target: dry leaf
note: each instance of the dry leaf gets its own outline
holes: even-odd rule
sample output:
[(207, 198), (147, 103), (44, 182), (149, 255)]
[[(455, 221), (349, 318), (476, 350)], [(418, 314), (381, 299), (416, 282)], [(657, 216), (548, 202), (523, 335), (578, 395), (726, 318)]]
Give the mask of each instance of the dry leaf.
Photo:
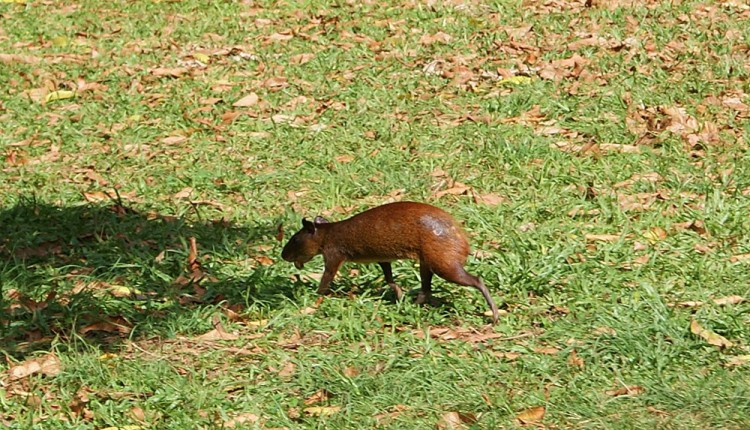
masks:
[(313, 59), (314, 57), (315, 59), (315, 54), (309, 53), (301, 53), (303, 54), (298, 54), (291, 57), (290, 56), (289, 62), (292, 64), (302, 65), (307, 63)]
[(545, 414), (546, 410), (544, 406), (538, 406), (527, 409), (523, 411), (515, 417), (516, 423), (520, 425), (527, 425), (539, 423), (543, 418)]
[(610, 390), (605, 391), (605, 394), (615, 397), (621, 396), (628, 395), (632, 396), (639, 395), (645, 392), (644, 388), (640, 386), (626, 386), (618, 389)]
[(568, 364), (575, 367), (584, 368), (584, 361), (577, 354), (576, 350), (572, 350), (568, 358)]
[(461, 430), (467, 428), (458, 412), (447, 412), (442, 415), (440, 420), (437, 424), (437, 428), (443, 430)]
[(700, 306), (704, 305), (704, 302), (698, 301), (686, 301), (678, 303), (677, 304), (676, 306), (690, 308), (700, 307)]
[(197, 340), (207, 341), (224, 340), (236, 340), (239, 336), (234, 333), (228, 333), (224, 328), (218, 315), (215, 315), (212, 319), (212, 324), (215, 328), (206, 333), (197, 337)]
[(266, 326), (268, 323), (268, 319), (261, 319), (263, 320), (250, 321), (245, 323), (246, 326), (251, 327), (259, 327)]
[(617, 333), (613, 328), (607, 327), (597, 327), (593, 332), (594, 334), (601, 335), (610, 335), (614, 336), (618, 334)]
[(360, 374), (359, 370), (355, 367), (351, 366), (347, 366), (342, 372), (344, 376), (351, 378), (358, 376)]
[(356, 158), (355, 157), (351, 155), (346, 154), (344, 155), (337, 156), (334, 158), (337, 162), (344, 163), (348, 163), (354, 160)]
[(60, 360), (52, 353), (49, 353), (41, 357), (27, 360), (17, 365), (13, 366), (7, 371), (11, 381), (25, 378), (36, 373), (40, 373), (46, 376), (55, 376), (60, 372), (61, 368)]
[(255, 92), (251, 92), (234, 103), (232, 106), (237, 107), (248, 107), (256, 105), (260, 101), (259, 96)]
[(730, 257), (730, 262), (734, 263), (750, 261), (750, 253), (748, 253), (744, 254), (734, 255)]
[(643, 235), (649, 242), (654, 243), (663, 240), (667, 238), (667, 234), (666, 230), (660, 227), (653, 227)]
[(271, 77), (267, 79), (263, 82), (263, 86), (267, 88), (271, 91), (278, 91), (288, 86), (289, 85), (286, 78), (281, 76), (274, 76), (276, 77)]
[[(0, 53), (0, 63), (9, 64), (17, 63), (32, 64), (36, 64), (42, 61), (41, 58), (29, 55), (15, 54), (8, 54)], [(22, 1), (18, 1), (19, 3)]]
[(187, 198), (191, 195), (193, 191), (193, 187), (186, 187), (181, 190), (173, 195), (173, 198), (178, 199), (182, 199)]
[(499, 195), (494, 193), (488, 193), (486, 194), (475, 194), (474, 197), (475, 202), (479, 204), (484, 204), (490, 206), (496, 206), (502, 203), (506, 200), (505, 197)]
[(316, 406), (303, 409), (303, 413), (308, 416), (326, 416), (334, 414), (341, 410), (341, 406)]
[(452, 36), (448, 34), (441, 31), (439, 31), (433, 35), (427, 34), (422, 35), (419, 40), (419, 43), (423, 45), (430, 45), (437, 42), (440, 43), (448, 43), (452, 40)]
[(159, 77), (169, 77), (176, 78), (181, 76), (188, 72), (188, 69), (183, 67), (173, 68), (168, 68), (160, 67), (158, 68), (150, 69), (149, 72), (153, 75)]
[(434, 193), (434, 198), (440, 198), (446, 195), (462, 195), (467, 193), (470, 189), (468, 186), (460, 182), (455, 182), (452, 187)]
[(317, 308), (313, 307), (306, 307), (302, 309), (299, 312), (300, 315), (309, 315), (314, 314), (317, 310)]
[(534, 351), (541, 354), (550, 355), (555, 355), (561, 351), (557, 348), (553, 347), (537, 347), (539, 348), (534, 348)]
[(621, 235), (603, 234), (585, 234), (585, 240), (593, 242), (597, 241), (604, 242), (614, 242), (620, 240), (622, 236)]
[(139, 406), (135, 406), (130, 409), (129, 413), (130, 417), (134, 419), (135, 421), (143, 423), (146, 421), (145, 413), (142, 408), (138, 407)]
[(720, 305), (730, 305), (742, 303), (746, 301), (744, 297), (736, 295), (731, 295), (733, 296), (730, 296), (719, 298), (713, 300), (715, 304)]
[(289, 361), (282, 368), (278, 373), (279, 376), (283, 378), (287, 378), (291, 376), (295, 373), (296, 369), (296, 365), (293, 362)]
[(750, 363), (750, 355), (744, 355), (740, 356), (728, 357), (728, 359), (725, 363), (725, 366), (738, 366), (745, 365), (749, 363)]
[(79, 331), (80, 334), (85, 334), (94, 331), (100, 331), (110, 333), (116, 333), (127, 334), (131, 332), (132, 328), (122, 317), (116, 317), (103, 321), (101, 321), (84, 326)]
[(58, 91), (54, 91), (47, 94), (44, 99), (44, 103), (47, 103), (55, 101), (73, 98), (77, 95), (74, 91), (64, 90), (60, 90)]
[(308, 398), (304, 400), (304, 405), (311, 405), (317, 403), (321, 403), (329, 400), (333, 397), (332, 394), (325, 389), (320, 389)]
[(396, 404), (387, 411), (376, 414), (373, 418), (376, 420), (379, 426), (387, 426), (394, 420), (403, 412), (409, 409), (408, 407), (402, 404)]
[(710, 344), (722, 348), (728, 348), (734, 346), (734, 344), (722, 336), (710, 330), (703, 328), (695, 319), (691, 320), (690, 329), (692, 333), (700, 337), (706, 341)]
[(223, 428), (234, 428), (236, 427), (241, 428), (245, 428), (249, 424), (256, 423), (260, 420), (259, 416), (253, 413), (245, 412), (247, 413), (242, 413), (234, 417), (223, 423)]
[(186, 141), (188, 137), (176, 135), (174, 136), (169, 136), (162, 139), (161, 138), (161, 142), (165, 144), (172, 145), (178, 144)]

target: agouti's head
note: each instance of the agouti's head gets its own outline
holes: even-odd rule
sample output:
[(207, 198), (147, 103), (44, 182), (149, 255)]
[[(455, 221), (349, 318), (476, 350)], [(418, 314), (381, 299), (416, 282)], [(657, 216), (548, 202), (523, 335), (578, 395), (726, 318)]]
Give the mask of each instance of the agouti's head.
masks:
[(298, 269), (301, 269), (305, 263), (309, 261), (320, 252), (322, 237), (317, 228), (320, 224), (328, 223), (327, 219), (317, 216), (313, 222), (303, 219), (301, 229), (293, 235), (283, 248), (281, 256), (286, 261), (293, 262)]

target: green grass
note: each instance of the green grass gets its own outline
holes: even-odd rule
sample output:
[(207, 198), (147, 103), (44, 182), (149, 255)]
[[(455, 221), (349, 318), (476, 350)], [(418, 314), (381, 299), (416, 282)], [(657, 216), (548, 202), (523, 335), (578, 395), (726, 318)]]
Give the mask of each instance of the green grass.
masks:
[[(570, 2), (436, 2), (184, 2), (58, 2), (0, 3), (0, 55), (0, 83), (0, 285), (0, 423), (11, 429), (216, 428), (244, 416), (246, 428), (435, 428), (449, 411), (476, 418), (464, 428), (516, 428), (521, 411), (543, 405), (545, 428), (680, 429), (750, 427), (749, 364), (729, 365), (734, 358), (748, 355), (750, 301), (718, 306), (712, 299), (735, 295), (749, 298), (750, 246), (747, 80), (748, 10), (730, 2), (594, 2), (590, 8)], [(430, 202), (446, 209), (465, 224), (475, 251), (467, 270), (482, 277), (504, 313), (496, 326), (488, 326), (483, 298), (475, 291), (435, 280), (440, 307), (420, 307), (412, 302), (419, 285), (417, 265), (397, 262), (393, 273), (411, 295), (396, 303), (376, 265), (345, 266), (334, 284), (337, 294), (319, 302), (314, 290), (323, 264), (319, 257), (299, 271), (281, 259), (276, 227), (282, 223), (287, 238), (303, 218), (320, 214), (338, 220), (394, 198)], [(12, 371), (47, 353), (60, 359), (60, 370), (13, 379)], [(723, 350), (690, 332), (691, 320), (734, 343)], [(195, 238), (202, 280), (190, 283), (190, 238)], [(46, 91), (78, 90), (75, 98), (42, 103)], [(229, 340), (201, 340), (218, 321), (230, 333)], [(232, 104), (252, 91), (260, 97), (258, 105), (233, 108)], [(469, 193), (436, 197), (456, 181), (467, 185)], [(514, 85), (491, 77), (513, 72), (531, 79)], [(489, 192), (505, 198), (496, 206), (477, 201)], [(308, 407), (329, 406), (333, 414), (320, 416)], [(630, 395), (611, 394), (624, 386), (639, 387)], [(568, 45), (594, 35), (597, 45)], [(321, 402), (306, 401), (323, 388), (327, 394)], [(576, 54), (584, 60), (550, 69)]]

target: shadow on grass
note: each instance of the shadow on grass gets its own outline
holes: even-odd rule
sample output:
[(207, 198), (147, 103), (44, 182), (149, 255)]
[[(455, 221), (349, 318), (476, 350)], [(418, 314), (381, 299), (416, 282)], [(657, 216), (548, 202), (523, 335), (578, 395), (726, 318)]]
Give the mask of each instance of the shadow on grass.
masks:
[[(277, 307), (293, 294), (294, 285), (288, 278), (274, 274), (273, 266), (263, 266), (251, 259), (249, 253), (259, 243), (265, 243), (269, 253), (276, 253), (275, 245), (269, 245), (275, 226), (260, 224), (252, 227), (231, 225), (223, 221), (191, 223), (183, 219), (152, 213), (139, 213), (118, 203), (105, 206), (88, 205), (65, 207), (24, 199), (11, 208), (0, 208), (0, 342), (7, 353), (20, 357), (39, 349), (46, 349), (55, 338), (69, 340), (81, 335), (106, 347), (129, 337), (169, 336), (204, 329), (195, 325), (196, 315), (214, 310), (217, 305), (236, 310), (256, 305), (268, 310)], [(192, 236), (197, 244), (200, 280), (193, 276), (189, 263), (189, 241)]]

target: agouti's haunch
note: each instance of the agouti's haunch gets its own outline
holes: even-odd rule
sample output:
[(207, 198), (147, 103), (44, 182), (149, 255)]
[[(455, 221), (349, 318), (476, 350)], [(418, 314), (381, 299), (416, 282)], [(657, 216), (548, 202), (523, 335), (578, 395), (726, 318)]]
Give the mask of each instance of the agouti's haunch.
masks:
[(433, 274), (456, 284), (475, 287), (481, 292), (492, 311), (494, 323), (498, 318), (498, 310), (482, 280), (466, 272), (464, 266), (470, 250), (466, 233), (448, 213), (431, 205), (413, 202), (397, 202), (376, 207), (339, 222), (330, 222), (318, 216), (313, 222), (303, 219), (303, 228), (293, 235), (282, 250), (282, 259), (293, 262), (298, 269), (318, 254), (323, 254), (325, 269), (317, 293), (324, 294), (329, 293), (329, 286), (344, 261), (362, 263), (378, 263), (383, 271), (386, 281), (400, 300), (402, 294), (401, 288), (394, 282), (390, 263), (395, 260), (410, 259), (419, 261), (421, 280), (421, 289), (416, 303), (430, 302), (431, 294), (431, 282)]

